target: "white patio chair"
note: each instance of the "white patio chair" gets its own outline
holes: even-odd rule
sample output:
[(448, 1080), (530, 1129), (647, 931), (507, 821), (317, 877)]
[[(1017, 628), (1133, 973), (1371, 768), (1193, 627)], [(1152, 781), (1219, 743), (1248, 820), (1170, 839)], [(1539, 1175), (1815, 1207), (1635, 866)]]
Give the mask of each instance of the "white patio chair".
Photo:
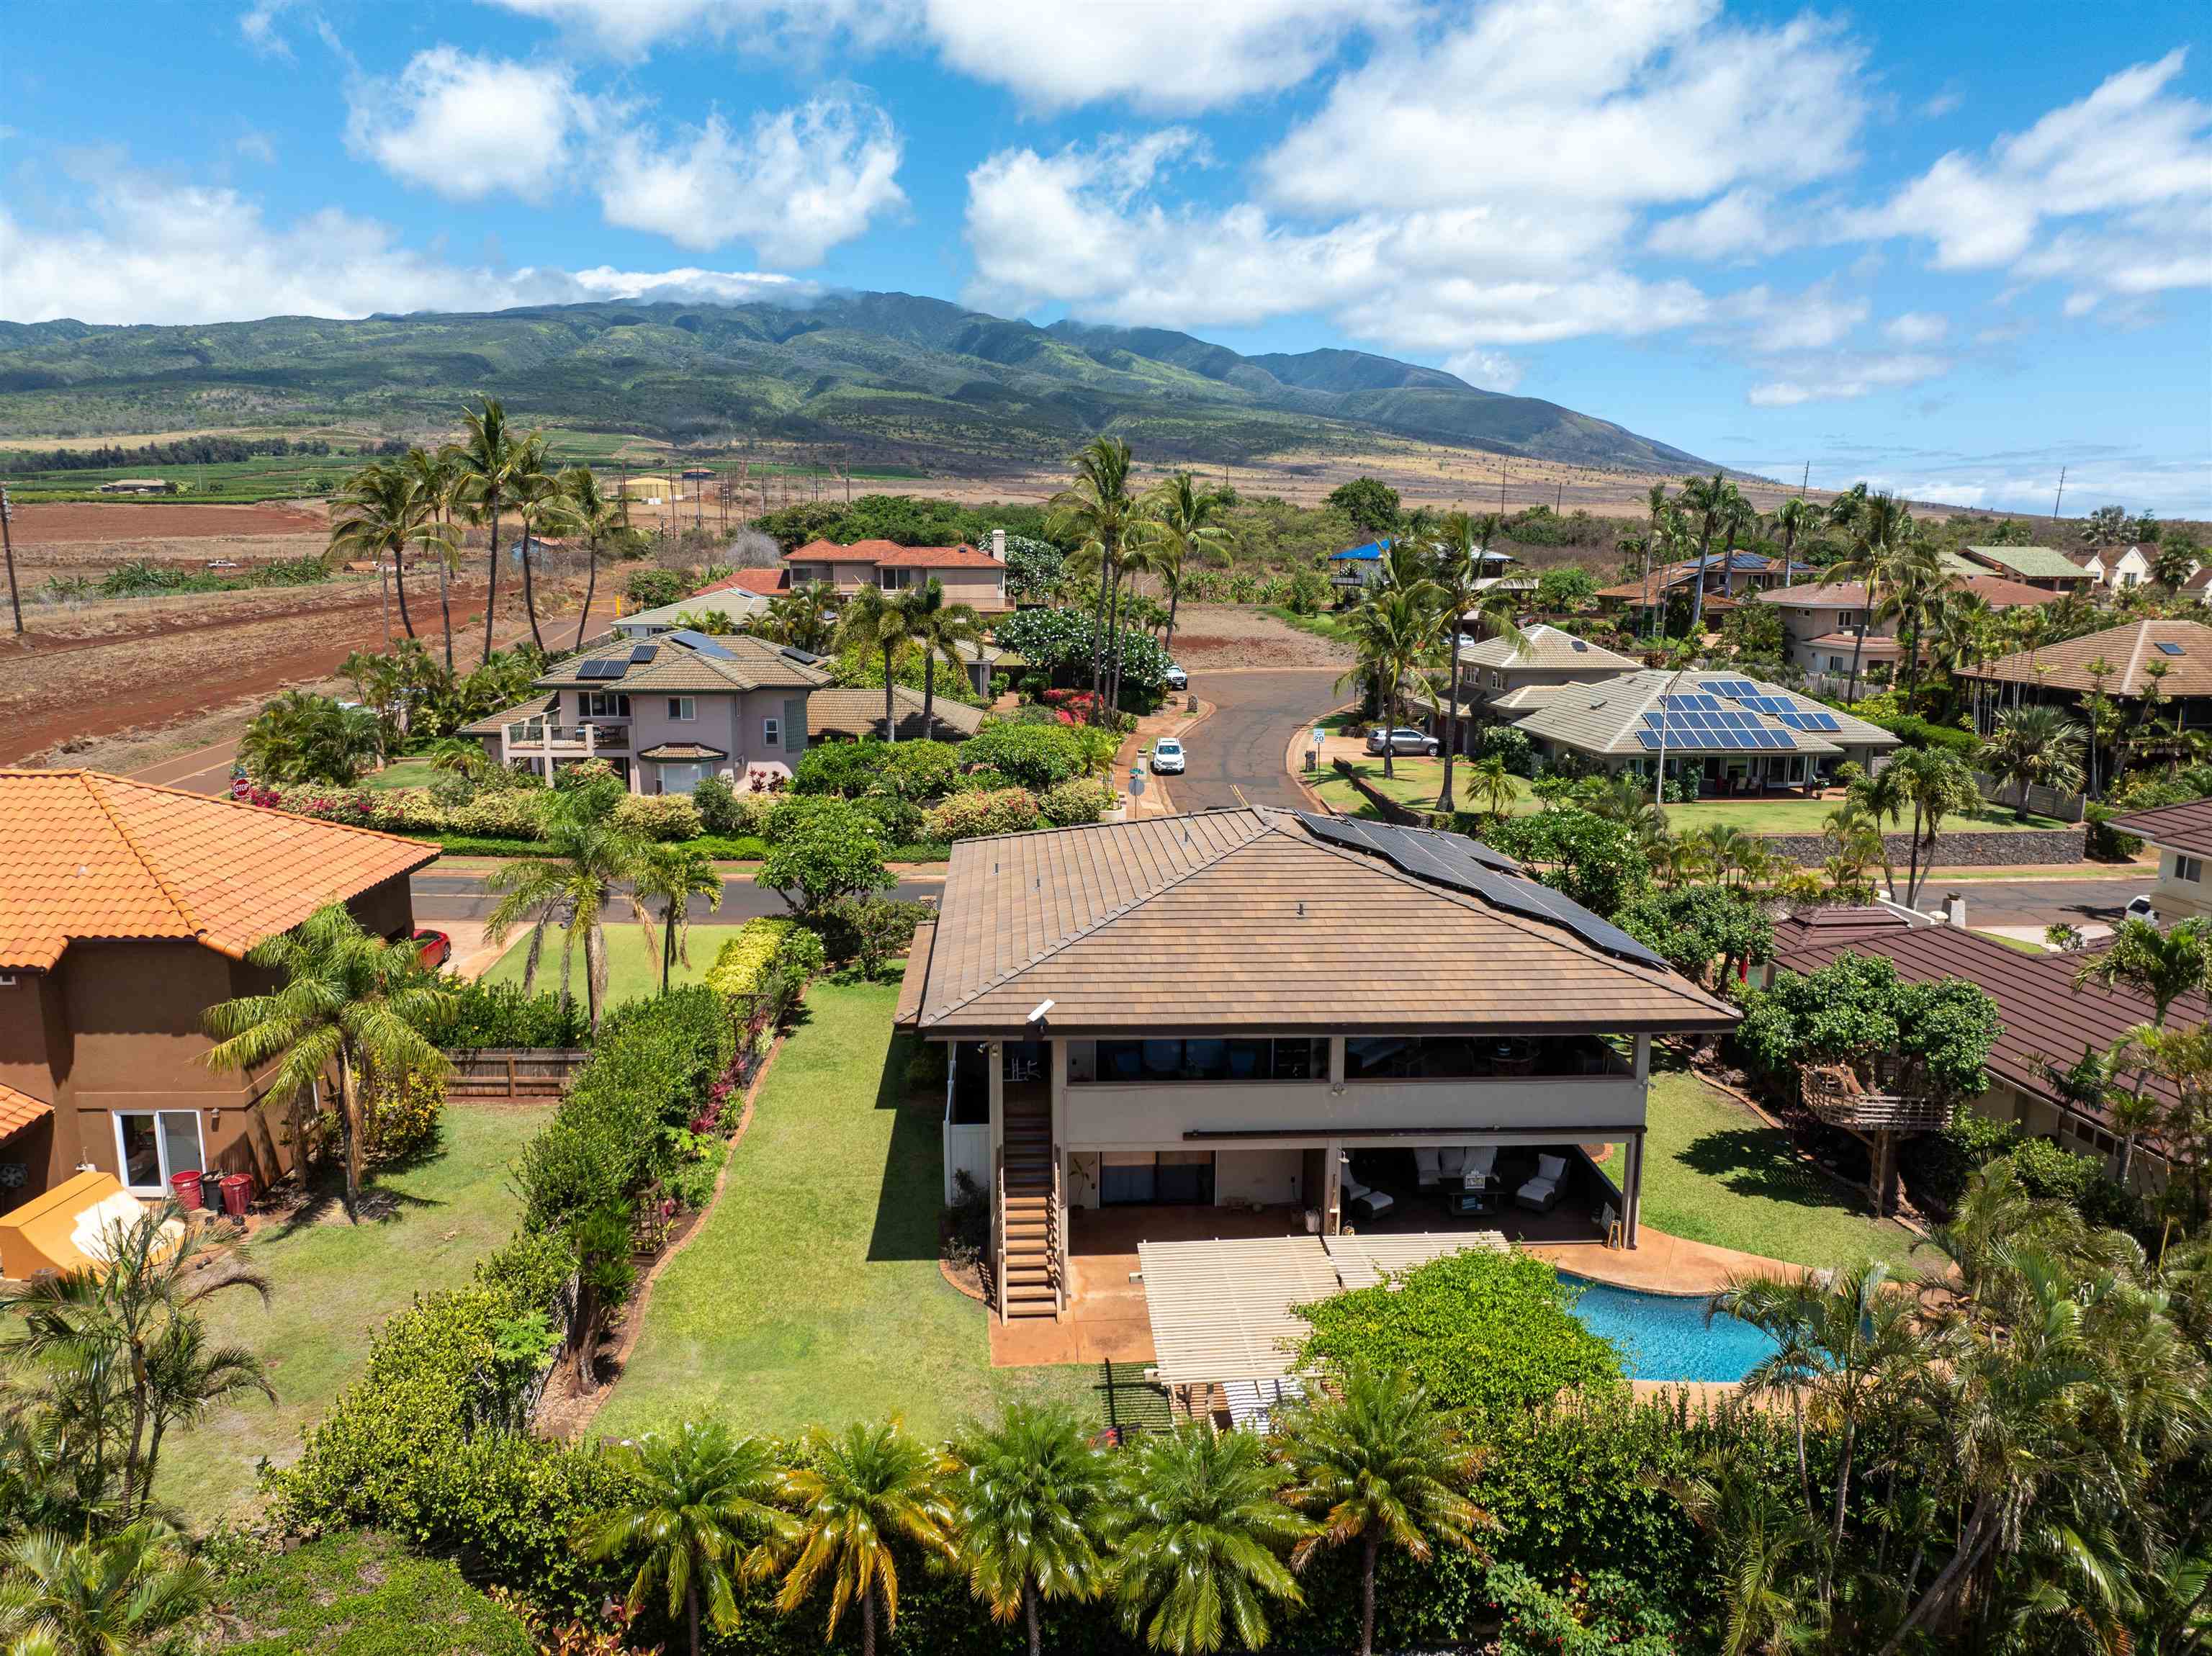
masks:
[(1520, 1186), (1516, 1197), (1516, 1203), (1523, 1208), (1547, 1213), (1557, 1204), (1563, 1193), (1562, 1186), (1567, 1168), (1565, 1157), (1549, 1155), (1540, 1155), (1536, 1175)]
[(1443, 1183), (1446, 1176), (1443, 1163), (1444, 1152), (1440, 1147), (1421, 1147), (1414, 1151), (1419, 1186), (1423, 1189), (1436, 1187)]
[(1496, 1179), (1495, 1165), (1498, 1151), (1495, 1144), (1468, 1147), (1460, 1173), (1461, 1188), (1467, 1192), (1478, 1192), (1488, 1188)]

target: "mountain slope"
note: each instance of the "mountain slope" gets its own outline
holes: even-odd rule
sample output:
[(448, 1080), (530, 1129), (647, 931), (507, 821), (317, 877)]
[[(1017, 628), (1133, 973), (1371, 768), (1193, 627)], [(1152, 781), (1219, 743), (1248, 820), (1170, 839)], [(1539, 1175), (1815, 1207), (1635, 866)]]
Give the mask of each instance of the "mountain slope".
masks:
[(891, 292), (836, 294), (805, 306), (621, 302), (336, 321), (298, 317), (185, 328), (0, 324), (0, 434), (116, 433), (315, 422), (412, 433), (449, 427), (463, 397), (489, 392), (527, 419), (689, 442), (752, 438), (839, 443), (861, 456), (983, 462), (1050, 460), (1102, 430), (1121, 434), (1156, 458), (1247, 462), (1287, 452), (1355, 452), (1378, 434), (1638, 471), (1697, 467), (1692, 455), (1548, 402), (1477, 390), (1444, 372), (1346, 349), (1249, 356), (1176, 331), (1009, 321), (933, 299)]

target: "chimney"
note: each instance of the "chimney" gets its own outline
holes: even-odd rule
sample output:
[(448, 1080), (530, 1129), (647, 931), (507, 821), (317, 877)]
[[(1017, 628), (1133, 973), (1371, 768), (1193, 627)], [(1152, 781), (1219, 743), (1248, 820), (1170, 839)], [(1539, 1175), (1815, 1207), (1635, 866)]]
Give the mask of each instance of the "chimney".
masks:
[(1006, 562), (1006, 532), (1002, 527), (992, 530), (990, 539), (990, 555), (1000, 563)]
[(1966, 925), (1965, 900), (1962, 893), (1954, 891), (1946, 895), (1942, 907), (1945, 925), (1965, 930)]

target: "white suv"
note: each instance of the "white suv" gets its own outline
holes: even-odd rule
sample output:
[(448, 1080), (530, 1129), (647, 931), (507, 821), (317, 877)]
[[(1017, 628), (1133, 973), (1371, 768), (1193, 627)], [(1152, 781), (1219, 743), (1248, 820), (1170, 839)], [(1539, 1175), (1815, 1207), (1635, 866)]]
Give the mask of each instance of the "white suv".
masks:
[(1179, 739), (1165, 737), (1158, 740), (1152, 749), (1150, 767), (1156, 774), (1181, 773), (1184, 772), (1186, 761), (1184, 750)]

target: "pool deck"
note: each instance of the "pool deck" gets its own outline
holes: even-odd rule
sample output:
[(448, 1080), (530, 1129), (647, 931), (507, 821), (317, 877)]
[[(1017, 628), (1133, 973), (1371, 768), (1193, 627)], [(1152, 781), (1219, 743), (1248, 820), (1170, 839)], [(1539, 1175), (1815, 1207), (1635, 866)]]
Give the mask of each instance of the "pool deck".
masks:
[(1792, 1281), (1809, 1273), (1808, 1267), (1680, 1238), (1644, 1226), (1635, 1250), (1524, 1242), (1522, 1251), (1547, 1261), (1564, 1272), (1616, 1287), (1654, 1294), (1702, 1297), (1727, 1286), (1731, 1280), (1747, 1275), (1771, 1275)]

